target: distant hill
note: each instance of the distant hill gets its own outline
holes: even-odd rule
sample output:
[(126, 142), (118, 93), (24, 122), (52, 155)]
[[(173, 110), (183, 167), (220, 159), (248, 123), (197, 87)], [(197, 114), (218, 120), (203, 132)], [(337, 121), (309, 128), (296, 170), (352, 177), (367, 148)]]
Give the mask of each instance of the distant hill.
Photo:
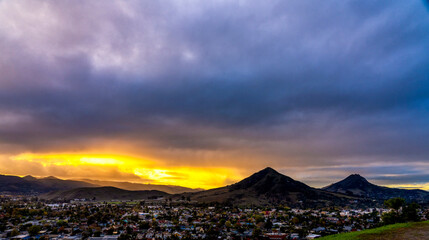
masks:
[[(415, 201), (419, 203), (427, 203), (429, 199), (429, 192), (421, 190), (411, 190), (383, 187), (371, 183), (358, 174), (351, 175), (345, 179), (321, 189), (317, 189), (279, 173), (271, 168), (266, 168), (230, 186), (207, 190), (194, 189), (177, 186), (143, 184), (123, 182), (88, 180), (80, 181), (59, 179), (55, 177), (37, 178), (30, 176), (21, 177), (15, 176), (0, 175), (0, 191), (15, 194), (44, 194), (49, 199), (56, 198), (57, 194), (66, 194), (67, 198), (86, 198), (90, 199), (94, 197), (102, 199), (111, 199), (116, 197), (120, 200), (137, 198), (144, 199), (149, 195), (159, 193), (163, 196), (170, 194), (176, 194), (173, 198), (185, 198), (200, 202), (219, 202), (245, 205), (252, 204), (258, 205), (279, 204), (306, 207), (334, 205), (349, 205), (352, 201), (362, 203), (366, 201), (371, 203), (373, 199), (382, 200), (400, 196), (408, 201)], [(103, 193), (103, 189), (111, 191)]]
[(139, 200), (164, 197), (170, 195), (165, 192), (153, 190), (145, 191), (133, 191), (125, 190), (113, 187), (96, 187), (94, 188), (80, 188), (69, 190), (52, 192), (41, 195), (40, 198), (44, 199), (53, 200), (65, 200), (82, 199), (102, 201), (115, 200)]
[(184, 195), (192, 200), (200, 202), (222, 202), (246, 205), (253, 204), (257, 205), (276, 204), (285, 204), (289, 206), (301, 205), (304, 206), (323, 206), (335, 204), (347, 203), (349, 199), (343, 195), (330, 193), (323, 190), (313, 188), (301, 182), (296, 181), (289, 177), (279, 173), (271, 168), (266, 168), (237, 183), (224, 187)]
[(202, 189), (195, 189), (178, 186), (170, 185), (143, 184), (126, 182), (104, 181), (86, 179), (82, 179), (82, 181), (83, 181), (101, 186), (110, 186), (132, 191), (151, 190), (156, 190), (161, 191), (172, 194), (176, 194), (188, 192), (196, 192), (204, 190)]
[(369, 182), (363, 177), (357, 174), (353, 174), (338, 182), (323, 188), (326, 191), (344, 194), (362, 197), (375, 199), (379, 199), (383, 200), (395, 197), (401, 197), (409, 201), (423, 202), (429, 200), (429, 192), (421, 190), (411, 190), (392, 188), (385, 187), (376, 185)]
[(92, 187), (96, 187), (97, 185), (85, 182), (69, 180), (62, 180), (57, 178), (51, 177), (43, 178), (39, 179), (31, 176), (26, 176), (22, 178), (17, 176), (0, 175), (0, 192), (7, 192), (17, 194), (31, 194), (44, 193), (52, 191), (74, 189), (72, 188)]
[(30, 193), (41, 192), (45, 192), (50, 191), (46, 189), (46, 187), (39, 183), (19, 177), (15, 176), (0, 175), (0, 192), (21, 193)]
[(160, 185), (144, 184), (124, 182), (106, 181), (102, 181), (86, 179), (82, 180), (64, 180), (51, 176), (43, 178), (37, 178), (29, 175), (24, 177), (5, 175), (0, 175), (0, 192), (6, 192), (14, 194), (34, 194), (45, 193), (53, 191), (60, 191), (73, 189), (77, 188), (94, 187), (110, 186), (133, 191), (156, 190), (172, 194), (176, 194), (188, 192), (198, 192), (204, 189), (195, 189), (178, 186), (168, 185)]
[(98, 185), (86, 182), (81, 181), (69, 180), (64, 180), (60, 179), (50, 176), (51, 177), (42, 178), (34, 180), (33, 181), (37, 182), (50, 189), (50, 191), (63, 190), (78, 188), (89, 187), (97, 187)]

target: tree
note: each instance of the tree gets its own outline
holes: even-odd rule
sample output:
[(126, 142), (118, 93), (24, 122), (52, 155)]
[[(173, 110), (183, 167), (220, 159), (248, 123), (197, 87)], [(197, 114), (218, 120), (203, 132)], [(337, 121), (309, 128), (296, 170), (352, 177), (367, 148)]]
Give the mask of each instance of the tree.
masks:
[(32, 236), (33, 236), (37, 235), (40, 232), (41, 228), (41, 227), (37, 225), (32, 225), (34, 226), (30, 226), (28, 229), (28, 233)]
[(131, 236), (125, 233), (122, 233), (118, 238), (118, 240), (127, 240), (132, 239)]
[(271, 219), (267, 219), (267, 220), (264, 225), (264, 228), (268, 230), (271, 230), (273, 225), (271, 221), (269, 220)]
[(110, 227), (112, 228), (109, 228), (106, 232), (107, 235), (113, 235), (114, 229), (115, 228)]
[(296, 216), (292, 218), (292, 223), (296, 225), (297, 224), (301, 221), (299, 220)]
[(232, 224), (229, 220), (225, 222), (225, 226), (228, 228), (231, 228), (232, 226)]
[(97, 230), (94, 232), (94, 237), (100, 237), (101, 235), (101, 231)]
[(150, 228), (150, 223), (146, 221), (144, 221), (139, 224), (139, 228), (143, 230), (146, 230)]
[(252, 238), (255, 239), (259, 239), (260, 235), (262, 234), (262, 230), (260, 228), (256, 227), (253, 229), (252, 236)]
[(16, 229), (16, 228), (11, 231), (13, 232), (10, 232), (10, 237), (13, 237), (19, 235), (20, 232)]
[(388, 200), (387, 200), (383, 203), (389, 208), (393, 209), (397, 212), (405, 203), (405, 199), (397, 197), (398, 198), (392, 198)]
[(419, 205), (415, 203), (412, 203), (404, 207), (402, 212), (403, 218), (406, 221), (420, 221), (421, 218), (420, 217), (418, 213), (420, 206)]
[(390, 224), (402, 222), (417, 221), (421, 220), (420, 219), (418, 212), (420, 208), (419, 204), (413, 203), (409, 204), (405, 204), (405, 200), (402, 198), (391, 198), (393, 199), (386, 200), (385, 203), (386, 206), (394, 210), (394, 211), (389, 212), (382, 215), (382, 219), (384, 224)]
[(383, 224), (387, 225), (397, 223), (399, 219), (398, 218), (397, 213), (393, 211), (385, 213), (382, 216), (382, 218)]
[(264, 222), (264, 220), (265, 220), (263, 216), (259, 215), (256, 215), (255, 218), (256, 224), (261, 223), (259, 222)]

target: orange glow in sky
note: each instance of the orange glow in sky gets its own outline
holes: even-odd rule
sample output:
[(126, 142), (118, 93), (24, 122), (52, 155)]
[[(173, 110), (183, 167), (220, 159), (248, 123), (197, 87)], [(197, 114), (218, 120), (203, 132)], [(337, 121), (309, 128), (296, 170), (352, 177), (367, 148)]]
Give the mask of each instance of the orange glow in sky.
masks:
[[(40, 164), (45, 168), (55, 167), (56, 168), (71, 168), (78, 169), (74, 172), (73, 177), (70, 176), (62, 178), (92, 178), (84, 173), (80, 176), (79, 169), (82, 168), (89, 169), (94, 172), (95, 180), (111, 180), (109, 174), (111, 171), (106, 171), (106, 169), (113, 169), (121, 173), (135, 176), (136, 178), (130, 181), (134, 182), (169, 185), (175, 185), (193, 188), (202, 188), (207, 189), (224, 186), (233, 182), (238, 181), (242, 178), (234, 169), (217, 167), (200, 167), (184, 166), (174, 167), (162, 165), (153, 160), (121, 155), (107, 154), (59, 153), (44, 154), (25, 153), (10, 157), (14, 161)], [(30, 173), (37, 176), (37, 173)]]

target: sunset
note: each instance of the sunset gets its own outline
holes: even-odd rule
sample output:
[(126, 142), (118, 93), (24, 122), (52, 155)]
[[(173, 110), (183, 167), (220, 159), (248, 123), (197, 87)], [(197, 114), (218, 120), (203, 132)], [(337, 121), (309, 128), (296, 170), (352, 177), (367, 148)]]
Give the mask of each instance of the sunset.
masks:
[[(257, 3), (253, 2), (171, 3), (108, 2), (94, 1), (78, 4), (68, 1), (50, 2), (35, 2), (1, 1), (0, 6), (1, 65), (0, 120), (1, 169), (3, 174), (50, 176), (55, 175), (66, 178), (98, 176), (108, 179), (126, 178), (137, 182), (158, 181), (138, 174), (136, 168), (183, 172), (190, 171), (206, 176), (211, 173), (216, 182), (204, 182), (205, 187), (221, 186), (266, 166), (271, 166), (311, 184), (318, 182), (325, 185), (328, 178), (339, 179), (352, 172), (367, 173), (384, 185), (397, 184), (396, 179), (402, 178), (404, 184), (429, 183), (428, 152), (427, 95), (429, 58), (427, 57), (429, 20), (423, 1), (360, 4), (329, 2), (320, 3), (286, 2)], [(171, 184), (194, 186), (200, 184), (197, 177), (191, 179), (169, 180)], [(93, 160), (92, 155), (121, 155), (120, 159), (108, 157)], [(254, 18), (245, 17), (254, 12)]]
[[(240, 176), (232, 170), (225, 168), (203, 167), (173, 167), (162, 165), (158, 162), (126, 156), (116, 155), (90, 154), (21, 154), (10, 158), (19, 164), (32, 165), (38, 165), (47, 171), (53, 171), (57, 176), (61, 177), (78, 179), (89, 178), (94, 178), (104, 180), (126, 180), (131, 182), (157, 184), (177, 185), (194, 188), (213, 188), (223, 186), (234, 181), (240, 180)], [(13, 165), (11, 170), (16, 169), (16, 165)]]
[[(197, 205), (224, 201), (228, 204), (316, 209), (322, 206), (385, 208), (385, 212), (377, 210), (380, 220), (392, 205), (383, 205), (388, 199), (402, 198), (405, 204), (419, 203), (422, 221), (429, 202), (429, 3), (425, 0), (394, 1), (342, 0), (195, 1), (191, 0), (143, 1), (0, 0), (0, 196), (45, 199), (46, 204), (82, 199), (96, 201), (166, 200), (173, 202), (187, 201)], [(13, 237), (10, 232), (32, 235), (23, 227), (6, 228), (0, 206), (0, 240), (4, 224), (5, 239)], [(295, 231), (265, 229), (258, 225), (262, 232), (256, 238), (279, 232), (291, 234)], [(299, 236), (305, 240), (309, 234), (329, 235), (299, 225), (296, 229), (308, 229)], [(375, 221), (350, 228), (364, 230), (378, 226)], [(402, 205), (393, 211), (399, 214), (412, 205)], [(128, 239), (135, 239), (139, 233), (127, 233)], [(220, 239), (237, 239), (225, 233)], [(126, 234), (114, 228), (118, 237)], [(175, 224), (177, 229), (192, 228)]]

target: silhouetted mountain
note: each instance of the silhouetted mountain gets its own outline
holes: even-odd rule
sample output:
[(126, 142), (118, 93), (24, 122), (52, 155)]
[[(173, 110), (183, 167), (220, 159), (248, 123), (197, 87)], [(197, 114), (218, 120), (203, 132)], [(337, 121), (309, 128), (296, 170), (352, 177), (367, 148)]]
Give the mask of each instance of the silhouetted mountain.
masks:
[(25, 179), (20, 177), (14, 176), (0, 175), (0, 192), (21, 193), (31, 193), (46, 192), (50, 190), (41, 184), (37, 182), (29, 181), (27, 176)]
[(104, 181), (85, 179), (81, 180), (87, 182), (101, 186), (110, 186), (133, 191), (152, 190), (156, 190), (165, 192), (171, 194), (176, 194), (188, 192), (196, 192), (204, 190), (202, 189), (195, 189), (178, 186), (170, 185), (143, 184), (126, 182)]
[(0, 192), (7, 192), (17, 194), (32, 194), (45, 193), (53, 191), (60, 191), (78, 188), (93, 187), (110, 186), (132, 191), (156, 190), (172, 194), (176, 194), (188, 192), (197, 192), (203, 189), (193, 189), (179, 186), (167, 185), (162, 185), (144, 184), (124, 182), (105, 181), (91, 180), (87, 179), (79, 181), (75, 180), (63, 180), (53, 176), (38, 178), (28, 175), (24, 177), (0, 175)]
[(332, 192), (362, 197), (376, 199), (387, 199), (395, 197), (401, 197), (409, 201), (414, 201), (421, 202), (429, 200), (429, 192), (421, 190), (410, 190), (384, 187), (373, 184), (369, 182), (364, 178), (357, 174), (353, 174), (342, 180), (323, 188), (324, 190)]
[(98, 185), (86, 182), (81, 181), (69, 180), (63, 180), (53, 177), (46, 177), (48, 178), (44, 178), (33, 180), (35, 181), (50, 189), (49, 191), (65, 190), (78, 188), (91, 187), (97, 187)]
[(0, 192), (8, 192), (16, 194), (33, 194), (44, 193), (52, 191), (65, 190), (76, 188), (89, 187), (96, 187), (97, 185), (85, 182), (80, 181), (66, 180), (62, 180), (54, 177), (50, 177), (38, 179), (34, 177), (30, 176), (21, 177), (0, 175)]
[(29, 181), (36, 180), (38, 179), (30, 175), (28, 175), (22, 178)]
[(273, 195), (282, 195), (286, 192), (300, 192), (305, 193), (313, 190), (312, 188), (303, 183), (296, 181), (289, 177), (279, 173), (273, 169), (268, 167), (248, 177), (239, 182), (229, 186), (230, 191), (243, 190), (250, 190), (255, 192), (259, 195), (266, 195), (264, 194)]
[(271, 168), (266, 168), (237, 183), (224, 187), (209, 190), (191, 194), (183, 195), (199, 202), (227, 202), (235, 204), (241, 204), (245, 205), (252, 204), (260, 205), (271, 204), (285, 204), (290, 206), (297, 205), (314, 206), (316, 205), (321, 206), (330, 205), (334, 203), (341, 203), (341, 199), (345, 203), (350, 199), (342, 199), (343, 195), (338, 195), (310, 187), (302, 182), (296, 181), (289, 177), (279, 173)]
[(47, 177), (42, 178), (40, 179), (53, 180), (60, 180), (60, 179), (53, 176), (49, 176)]
[(66, 200), (83, 199), (100, 201), (117, 200), (132, 200), (155, 199), (163, 197), (170, 195), (164, 192), (155, 190), (145, 191), (130, 191), (117, 188), (113, 187), (95, 187), (91, 188), (80, 188), (69, 190), (52, 192), (39, 196), (43, 199), (56, 200)]
[[(229, 186), (204, 191), (176, 186), (162, 185), (141, 184), (122, 182), (88, 180), (84, 181), (62, 180), (55, 177), (37, 178), (30, 176), (21, 177), (0, 175), (0, 192), (7, 192), (17, 194), (44, 194), (50, 198), (57, 198), (63, 194), (67, 199), (78, 198), (86, 198), (91, 199), (95, 197), (100, 200), (111, 199), (125, 200), (132, 199), (143, 199), (152, 194), (160, 193), (164, 197), (169, 193), (176, 194), (173, 198), (189, 198), (194, 201), (203, 202), (219, 202), (245, 205), (252, 204), (260, 205), (275, 204), (284, 204), (290, 206), (310, 206), (347, 205), (351, 200), (368, 201), (372, 199), (384, 200), (394, 197), (402, 197), (408, 201), (425, 202), (429, 201), (429, 192), (421, 190), (411, 190), (391, 188), (374, 185), (358, 174), (351, 175), (345, 179), (321, 189), (316, 189), (277, 172), (271, 168), (265, 168), (249, 177)], [(110, 188), (100, 188), (100, 185), (114, 186)], [(111, 191), (102, 193), (103, 189)], [(175, 193), (184, 193), (179, 195)], [(96, 190), (88, 190), (94, 188)], [(120, 189), (115, 187), (125, 188)]]

